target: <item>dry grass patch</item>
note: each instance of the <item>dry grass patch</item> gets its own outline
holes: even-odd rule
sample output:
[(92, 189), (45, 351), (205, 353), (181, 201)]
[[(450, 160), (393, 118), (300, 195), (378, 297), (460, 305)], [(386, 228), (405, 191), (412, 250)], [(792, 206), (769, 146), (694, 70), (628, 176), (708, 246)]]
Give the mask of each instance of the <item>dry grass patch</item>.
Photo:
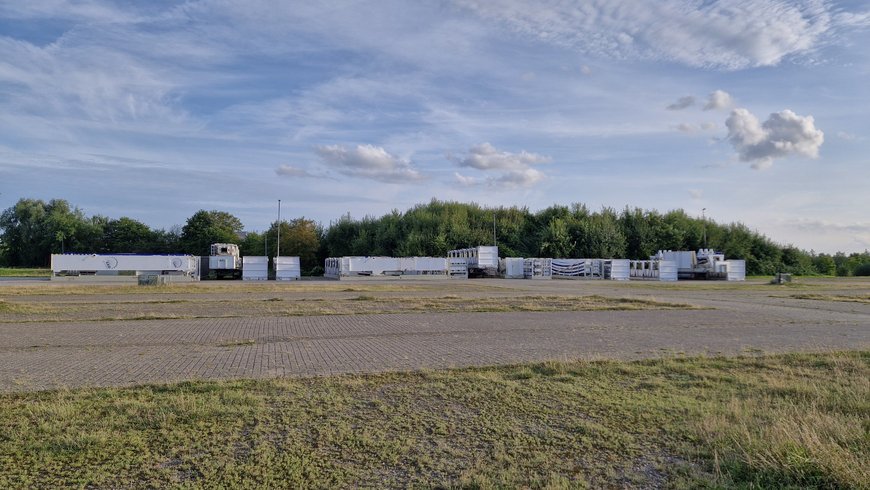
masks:
[(556, 362), (489, 368), (298, 379), (187, 383), (118, 389), (93, 389), (0, 395), (0, 486), (6, 488), (76, 486), (85, 487), (280, 487), (613, 488), (675, 487), (680, 488), (867, 488), (870, 447), (867, 442), (870, 413), (870, 352), (857, 352), (732, 358), (677, 358), (631, 362)]
[(155, 299), (86, 302), (42, 301), (27, 303), (11, 303), (0, 323), (120, 320), (186, 319), (201, 318), (248, 318), (268, 316), (305, 316), (415, 313), (428, 312), (448, 313), (459, 312), (536, 312), (664, 309), (700, 309), (690, 304), (631, 298), (613, 298), (594, 295), (584, 296), (529, 296), (464, 298), (454, 295), (434, 297), (403, 297), (362, 294), (357, 296), (336, 298), (328, 301), (309, 298), (293, 299), (292, 295), (260, 299), (232, 298)]
[(843, 302), (852, 302), (870, 304), (870, 294), (842, 295), (820, 294), (794, 294), (789, 297), (796, 299)]

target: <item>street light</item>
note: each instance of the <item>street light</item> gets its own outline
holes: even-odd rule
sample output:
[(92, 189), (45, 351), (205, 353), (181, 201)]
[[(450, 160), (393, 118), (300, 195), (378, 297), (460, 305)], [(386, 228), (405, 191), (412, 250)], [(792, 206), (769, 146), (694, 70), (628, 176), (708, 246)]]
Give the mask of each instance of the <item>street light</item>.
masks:
[(280, 256), (280, 226), (281, 220), (280, 216), (281, 212), (281, 201), (282, 200), (278, 199), (278, 212), (277, 235), (277, 245), (276, 258)]
[(702, 212), (703, 230), (703, 235), (704, 247), (706, 250), (707, 246), (706, 225), (706, 221), (705, 214), (706, 208), (702, 208)]

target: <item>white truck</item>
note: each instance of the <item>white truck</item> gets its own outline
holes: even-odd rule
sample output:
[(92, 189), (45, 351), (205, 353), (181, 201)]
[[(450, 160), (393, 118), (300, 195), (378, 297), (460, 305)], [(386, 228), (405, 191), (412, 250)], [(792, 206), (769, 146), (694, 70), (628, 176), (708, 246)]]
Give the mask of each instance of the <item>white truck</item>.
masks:
[(223, 243), (215, 243), (210, 245), (209, 268), (209, 275), (219, 279), (223, 278), (238, 279), (242, 277), (242, 262), (237, 244)]

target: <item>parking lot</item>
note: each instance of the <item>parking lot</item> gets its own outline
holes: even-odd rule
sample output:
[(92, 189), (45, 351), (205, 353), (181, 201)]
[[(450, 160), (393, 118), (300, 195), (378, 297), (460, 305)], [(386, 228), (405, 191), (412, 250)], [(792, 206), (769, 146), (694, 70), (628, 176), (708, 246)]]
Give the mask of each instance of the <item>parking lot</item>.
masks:
[[(161, 288), (17, 281), (0, 283), (0, 334), (0, 391), (28, 391), (64, 387), (128, 385), (186, 380), (321, 375), (504, 364), (555, 359), (596, 358), (628, 359), (668, 355), (727, 355), (772, 352), (862, 349), (870, 348), (870, 282), (861, 280), (807, 279), (788, 287), (771, 286), (760, 280), (743, 283), (676, 283), (549, 280), (399, 281), (342, 282), (304, 281), (285, 283), (207, 282)], [(586, 309), (572, 307), (590, 297), (603, 298)], [(615, 301), (640, 300), (638, 308), (622, 309)], [(474, 304), (505, 305), (477, 311)], [(551, 305), (534, 312), (536, 303)]]

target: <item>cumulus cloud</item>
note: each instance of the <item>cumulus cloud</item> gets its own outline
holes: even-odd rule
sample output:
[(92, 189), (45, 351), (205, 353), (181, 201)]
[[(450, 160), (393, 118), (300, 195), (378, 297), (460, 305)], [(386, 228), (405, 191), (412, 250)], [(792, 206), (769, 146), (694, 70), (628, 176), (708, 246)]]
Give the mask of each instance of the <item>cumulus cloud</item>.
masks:
[(474, 168), (480, 170), (523, 170), (532, 165), (544, 163), (551, 161), (549, 157), (523, 151), (519, 153), (512, 153), (498, 150), (489, 143), (485, 143), (472, 147), (465, 158), (459, 159), (454, 159), (461, 166)]
[(716, 90), (710, 94), (707, 102), (703, 108), (704, 111), (713, 110), (726, 109), (730, 107), (732, 103), (731, 96), (727, 92), (720, 90)]
[(589, 66), (584, 64), (585, 65), (581, 65), (580, 70), (581, 74), (588, 76), (592, 74), (592, 70)]
[(394, 183), (405, 183), (423, 180), (423, 175), (417, 170), (413, 168), (410, 161), (402, 159), (387, 152), (384, 148), (365, 144), (348, 149), (341, 145), (318, 146), (315, 151), (320, 158), (322, 164), (347, 176), (360, 177), (383, 182)]
[(544, 179), (544, 174), (538, 170), (533, 168), (526, 168), (528, 169), (510, 171), (496, 178), (490, 180), (491, 185), (498, 185), (512, 188), (521, 187), (530, 187)]
[(681, 110), (689, 107), (695, 104), (695, 96), (685, 96), (680, 98), (676, 101), (666, 107), (669, 110)]
[(550, 162), (550, 157), (524, 151), (513, 153), (499, 150), (488, 143), (473, 146), (464, 158), (450, 156), (448, 157), (461, 167), (471, 168), (486, 172), (498, 172), (499, 175), (487, 178), (484, 180), (455, 173), (456, 180), (463, 185), (477, 185), (485, 182), (490, 186), (513, 187), (529, 187), (539, 182), (546, 177), (543, 173), (532, 166)]
[(732, 70), (761, 66), (774, 66), (788, 58), (812, 57), (820, 46), (828, 42), (839, 42), (845, 30), (863, 28), (870, 21), (865, 13), (850, 13), (834, 2), (827, 0), (797, 0), (785, 2), (780, 0), (691, 1), (681, 0), (592, 0), (578, 3), (553, 0), (530, 2), (523, 0), (455, 0), (485, 19), (495, 21), (520, 34), (581, 52), (608, 58), (665, 60), (697, 67), (709, 67)]
[(754, 169), (762, 169), (771, 166), (774, 159), (795, 155), (817, 158), (819, 149), (824, 141), (824, 133), (815, 127), (813, 116), (800, 116), (789, 110), (771, 114), (763, 124), (748, 109), (738, 108), (733, 110), (726, 122), (728, 130), (728, 139), (738, 153), (742, 161), (751, 162)]

